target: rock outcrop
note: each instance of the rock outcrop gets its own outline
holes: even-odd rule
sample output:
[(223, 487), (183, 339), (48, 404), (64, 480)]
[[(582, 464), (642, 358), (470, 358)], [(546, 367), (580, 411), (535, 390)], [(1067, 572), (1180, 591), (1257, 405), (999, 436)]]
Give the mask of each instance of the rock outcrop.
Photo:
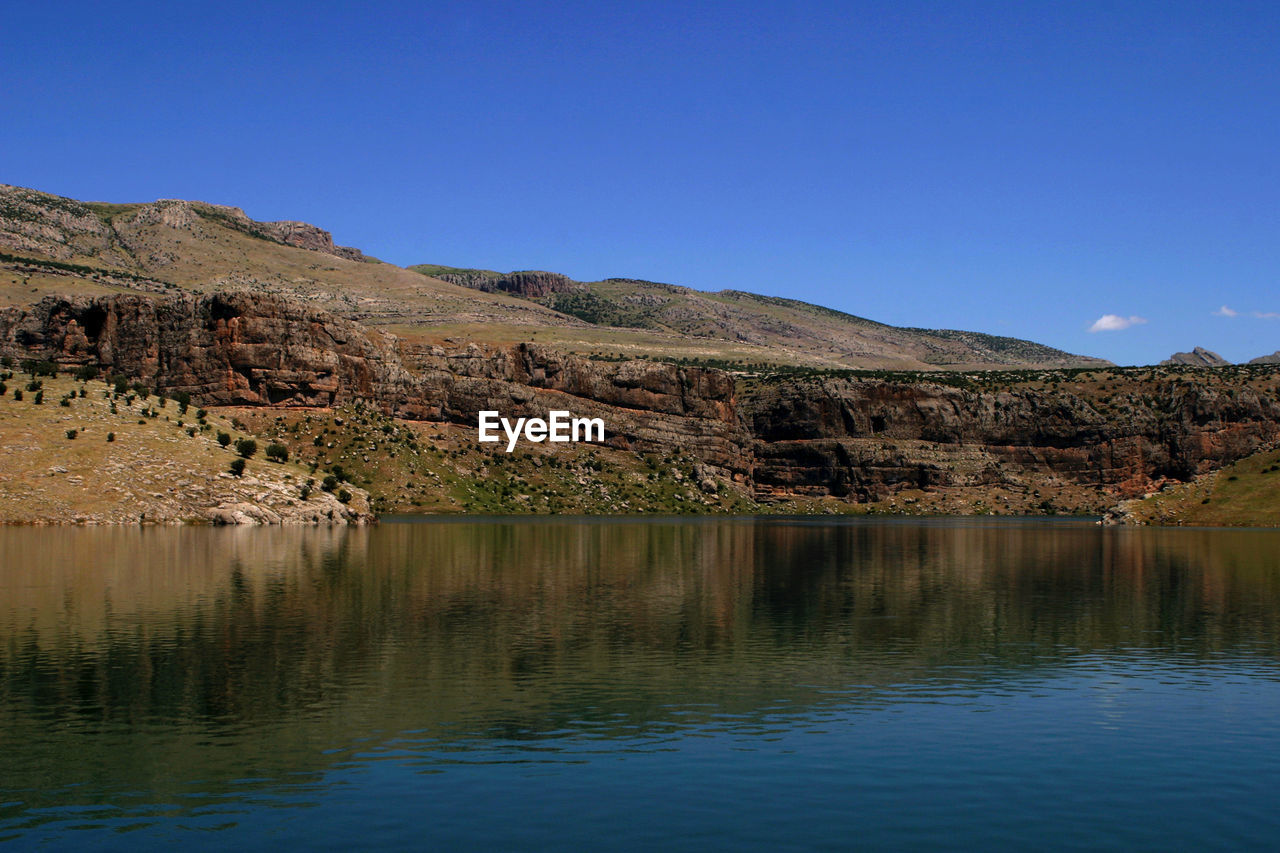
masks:
[(1160, 362), (1160, 366), (1176, 366), (1213, 367), (1229, 366), (1231, 363), (1218, 354), (1201, 347), (1196, 347), (1190, 352), (1176, 352), (1170, 358)]
[(484, 271), (437, 272), (434, 276), (446, 281), (486, 292), (505, 292), (531, 298), (538, 298), (561, 292), (577, 292), (586, 290), (587, 286), (558, 273), (542, 271), (519, 271), (506, 274), (497, 274)]
[(1280, 364), (1280, 350), (1270, 355), (1262, 356), (1252, 359), (1247, 363), (1251, 364)]

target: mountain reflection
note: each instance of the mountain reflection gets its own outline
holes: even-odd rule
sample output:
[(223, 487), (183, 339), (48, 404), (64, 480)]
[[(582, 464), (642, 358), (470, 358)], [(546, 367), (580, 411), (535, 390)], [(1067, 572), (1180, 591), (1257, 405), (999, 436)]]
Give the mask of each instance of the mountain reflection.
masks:
[(1280, 533), (1261, 531), (1117, 530), (1076, 523), (867, 523), (774, 519), (664, 520), (496, 519), (387, 523), (372, 529), (0, 529), (0, 736), (7, 759), (0, 786), (14, 791), (94, 779), (153, 793), (191, 777), (211, 784), (247, 774), (271, 778), (324, 767), (361, 743), (407, 737), (439, 744), (558, 736), (635, 737), (734, 715), (800, 714), (832, 701), (892, 704), (920, 685), (1043, 678), (1099, 652), (1145, 654), (1155, 661), (1208, 661), (1224, 654), (1274, 666), (1280, 639)]

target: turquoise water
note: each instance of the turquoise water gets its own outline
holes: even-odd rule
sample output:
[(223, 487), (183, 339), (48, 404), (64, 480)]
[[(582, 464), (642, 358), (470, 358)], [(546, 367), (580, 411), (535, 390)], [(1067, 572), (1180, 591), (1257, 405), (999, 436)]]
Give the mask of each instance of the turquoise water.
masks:
[(323, 847), (470, 849), (794, 849), (880, 847), (1112, 849), (1275, 848), (1280, 831), (1280, 531), (1115, 530), (1078, 522), (868, 522), (770, 518), (698, 520), (495, 519), (392, 521), (370, 530), (170, 529), (0, 529), (0, 844), (103, 849)]

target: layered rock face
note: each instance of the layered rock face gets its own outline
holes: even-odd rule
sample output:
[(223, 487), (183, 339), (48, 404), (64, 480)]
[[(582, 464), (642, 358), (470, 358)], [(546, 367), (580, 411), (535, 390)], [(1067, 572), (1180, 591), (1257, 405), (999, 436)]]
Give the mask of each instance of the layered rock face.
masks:
[(289, 299), (248, 293), (223, 293), (202, 297), (153, 298), (133, 295), (45, 300), (30, 310), (0, 310), (0, 353), (19, 358), (47, 358), (65, 365), (95, 364), (105, 371), (124, 374), (170, 393), (185, 391), (203, 403), (217, 405), (333, 406), (361, 400), (399, 417), (476, 425), (479, 410), (498, 410), (506, 417), (546, 417), (551, 410), (568, 410), (579, 416), (604, 418), (607, 444), (622, 449), (665, 454), (679, 450), (693, 453), (728, 476), (744, 481), (749, 473), (745, 439), (737, 422), (733, 379), (720, 371), (645, 362), (602, 364), (526, 344), (505, 348), (436, 348), (412, 354), (413, 370), (405, 366), (398, 340)]
[(1120, 493), (1140, 493), (1162, 478), (1183, 480), (1251, 453), (1280, 439), (1280, 403), (1245, 387), (1226, 392), (1190, 382), (1166, 381), (1155, 396), (1144, 395), (1114, 410), (1103, 411), (1068, 390), (981, 392), (934, 384), (830, 379), (783, 382), (742, 398), (744, 426), (754, 437), (755, 485), (766, 492), (848, 496), (864, 500), (884, 497), (898, 489), (1005, 484), (1030, 488), (1050, 477)]
[(51, 359), (65, 365), (93, 364), (171, 393), (184, 390), (206, 405), (330, 406), (362, 401), (401, 418), (475, 425), (481, 410), (496, 410), (506, 417), (546, 417), (553, 409), (605, 420), (607, 445), (623, 450), (657, 454), (690, 453), (722, 475), (753, 486), (762, 497), (798, 494), (872, 500), (906, 488), (956, 488), (1007, 485), (1029, 491), (1056, 479), (1112, 494), (1140, 494), (1164, 478), (1184, 480), (1280, 440), (1280, 403), (1249, 387), (1215, 386), (1173, 375), (1139, 394), (1130, 389), (1119, 403), (1090, 402), (1067, 387), (981, 391), (921, 381), (791, 378), (751, 385), (739, 396), (733, 377), (722, 371), (642, 361), (603, 364), (534, 345), (406, 349), (399, 340), (283, 297), (237, 292), (202, 296), (153, 297), (138, 295), (46, 299), (30, 310), (0, 310), (0, 354)]

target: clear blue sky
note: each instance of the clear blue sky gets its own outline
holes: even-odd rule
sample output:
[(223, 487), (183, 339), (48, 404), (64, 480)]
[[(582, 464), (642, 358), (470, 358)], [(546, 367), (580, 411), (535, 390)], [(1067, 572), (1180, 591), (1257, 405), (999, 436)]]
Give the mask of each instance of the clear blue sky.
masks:
[[(1280, 290), (1280, 4), (1272, 2), (855, 2), (609, 3), (121, 3), (6, 3), (0, 64), (0, 180), (84, 199), (135, 201), (176, 196), (239, 205), (257, 219), (302, 219), (330, 229), (338, 240), (393, 262), (561, 271), (580, 279), (623, 276), (797, 297), (893, 324), (971, 329), (1023, 337), (1125, 363), (1148, 363), (1200, 344), (1238, 361), (1280, 349), (1280, 316)], [(1120, 330), (1089, 332), (1102, 315), (1144, 319)]]

